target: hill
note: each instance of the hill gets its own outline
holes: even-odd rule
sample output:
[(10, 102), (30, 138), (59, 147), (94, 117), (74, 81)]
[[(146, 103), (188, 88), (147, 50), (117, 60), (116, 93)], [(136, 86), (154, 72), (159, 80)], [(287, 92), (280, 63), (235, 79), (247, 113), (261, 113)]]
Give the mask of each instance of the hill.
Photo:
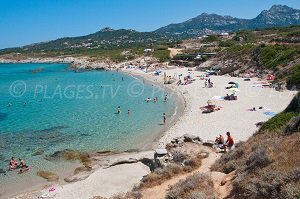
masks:
[(235, 172), (235, 177), (232, 182), (233, 188), (230, 198), (262, 198), (260, 199), (278, 198), (291, 199), (300, 197), (300, 153), (299, 146), (300, 142), (299, 135), (300, 137), (299, 126), (300, 122), (299, 109), (299, 93), (297, 94), (285, 111), (284, 111), (268, 121), (262, 126), (258, 133), (251, 137), (247, 142), (243, 142), (236, 145), (235, 149), (224, 155), (215, 164), (212, 169), (226, 173)]

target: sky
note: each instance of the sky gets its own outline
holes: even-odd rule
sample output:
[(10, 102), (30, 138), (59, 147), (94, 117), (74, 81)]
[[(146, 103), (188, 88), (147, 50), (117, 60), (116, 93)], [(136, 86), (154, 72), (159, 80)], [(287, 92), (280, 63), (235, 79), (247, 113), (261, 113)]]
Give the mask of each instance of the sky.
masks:
[(181, 22), (197, 16), (204, 12), (249, 19), (255, 17), (263, 10), (268, 9), (275, 4), (283, 4), (300, 10), (300, 0), (0, 0), (0, 48), (16, 47), (38, 42), (51, 40), (68, 36), (80, 36), (96, 32), (105, 27), (132, 29), (139, 31), (152, 31), (168, 24)]

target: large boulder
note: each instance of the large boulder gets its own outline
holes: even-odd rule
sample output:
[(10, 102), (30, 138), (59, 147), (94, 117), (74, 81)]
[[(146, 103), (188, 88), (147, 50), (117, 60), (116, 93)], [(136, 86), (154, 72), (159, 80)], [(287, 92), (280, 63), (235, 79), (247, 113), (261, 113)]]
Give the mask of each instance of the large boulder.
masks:
[(69, 149), (67, 149), (60, 151), (56, 151), (56, 152), (50, 155), (48, 155), (44, 158), (47, 160), (51, 161), (66, 160), (75, 160), (80, 158), (80, 153), (77, 151)]
[(48, 171), (39, 171), (38, 170), (37, 175), (45, 179), (50, 182), (57, 181), (59, 180), (59, 176), (56, 174), (52, 172)]
[(197, 141), (202, 142), (202, 140), (197, 136), (189, 134), (185, 134), (183, 135), (184, 139), (184, 142), (192, 142)]

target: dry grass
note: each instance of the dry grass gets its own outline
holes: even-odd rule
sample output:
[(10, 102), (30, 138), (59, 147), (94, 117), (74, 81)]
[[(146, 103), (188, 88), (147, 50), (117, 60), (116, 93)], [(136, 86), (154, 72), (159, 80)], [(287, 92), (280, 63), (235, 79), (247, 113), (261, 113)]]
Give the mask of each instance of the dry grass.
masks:
[(149, 174), (142, 179), (138, 189), (150, 188), (159, 185), (175, 176), (179, 175), (180, 174), (188, 173), (200, 167), (202, 163), (203, 156), (199, 154), (193, 157), (188, 156), (187, 154), (183, 154), (179, 152), (175, 153), (174, 160), (166, 166), (162, 168), (157, 169), (153, 172)]
[(197, 173), (193, 175), (188, 177), (184, 180), (180, 181), (176, 184), (170, 187), (166, 196), (166, 199), (211, 199), (215, 198), (214, 187), (213, 181), (212, 181), (211, 177), (207, 174), (199, 173)]
[(230, 198), (280, 198), (291, 199), (296, 197), (300, 192), (300, 132), (284, 136), (283, 135), (266, 132), (261, 132), (250, 138), (247, 142), (239, 144), (235, 149), (224, 155), (213, 165), (212, 169), (226, 173), (236, 170), (237, 176), (233, 182), (234, 188)]

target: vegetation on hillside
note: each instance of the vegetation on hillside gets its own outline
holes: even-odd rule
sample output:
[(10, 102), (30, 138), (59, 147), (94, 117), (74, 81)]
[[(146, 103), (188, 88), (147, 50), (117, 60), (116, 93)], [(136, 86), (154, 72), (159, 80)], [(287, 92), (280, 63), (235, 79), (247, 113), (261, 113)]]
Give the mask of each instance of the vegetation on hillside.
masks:
[(213, 170), (220, 171), (225, 173), (236, 172), (236, 176), (233, 182), (233, 189), (230, 198), (259, 198), (263, 199), (276, 198), (293, 199), (300, 196), (300, 152), (299, 148), (300, 140), (299, 138), (300, 134), (299, 128), (300, 120), (299, 103), (300, 95), (298, 94), (292, 101), (286, 110), (265, 123), (257, 134), (251, 137), (248, 141), (237, 144), (235, 148), (228, 153), (223, 155), (220, 160), (217, 161), (212, 168)]

